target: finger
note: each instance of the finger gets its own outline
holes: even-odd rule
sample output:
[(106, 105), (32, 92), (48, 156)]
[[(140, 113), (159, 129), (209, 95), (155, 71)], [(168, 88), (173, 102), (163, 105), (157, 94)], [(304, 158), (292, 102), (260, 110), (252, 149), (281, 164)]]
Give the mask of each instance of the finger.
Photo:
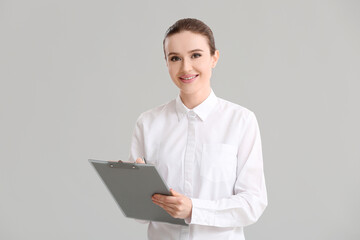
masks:
[(141, 158), (137, 158), (136, 161), (136, 163), (141, 163), (139, 164), (144, 163), (145, 163), (143, 159)]
[(159, 206), (169, 213), (169, 214), (173, 216), (176, 212), (176, 208), (168, 205), (164, 204), (163, 203), (154, 201), (154, 205), (155, 204)]
[(175, 209), (176, 209), (176, 205), (168, 204), (154, 200), (153, 199), (153, 203), (154, 203), (164, 208)]
[(159, 201), (159, 202), (175, 204), (178, 202), (178, 198), (173, 196), (169, 196), (158, 194), (154, 194), (152, 198), (153, 199)]
[(176, 218), (181, 218), (181, 214), (182, 214), (177, 207), (175, 208), (159, 203), (160, 204), (156, 204), (158, 205), (162, 208), (169, 214), (173, 217)]
[(153, 199), (153, 201), (152, 199), (153, 203), (160, 204), (163, 206), (167, 206), (174, 209), (177, 209), (179, 205), (178, 203), (172, 203), (164, 202)]
[(175, 189), (170, 188), (170, 191), (173, 196), (182, 196), (182, 195), (174, 190)]

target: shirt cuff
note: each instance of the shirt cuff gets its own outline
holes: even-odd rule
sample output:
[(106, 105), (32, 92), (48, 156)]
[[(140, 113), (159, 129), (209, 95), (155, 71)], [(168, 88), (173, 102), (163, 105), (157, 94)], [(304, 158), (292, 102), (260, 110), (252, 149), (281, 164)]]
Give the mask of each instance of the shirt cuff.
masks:
[(185, 219), (185, 223), (190, 224), (209, 225), (213, 225), (215, 222), (215, 217), (214, 210), (212, 209), (207, 208), (207, 209), (204, 208), (204, 204), (208, 205), (206, 200), (191, 198), (192, 204), (192, 211), (191, 216)]

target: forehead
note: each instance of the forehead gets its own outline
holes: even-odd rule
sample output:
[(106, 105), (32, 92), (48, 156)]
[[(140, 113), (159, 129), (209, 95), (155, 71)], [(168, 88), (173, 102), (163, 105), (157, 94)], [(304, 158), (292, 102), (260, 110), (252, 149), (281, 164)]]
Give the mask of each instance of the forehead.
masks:
[(186, 53), (194, 49), (200, 49), (204, 51), (208, 51), (210, 50), (208, 42), (206, 37), (200, 34), (191, 32), (189, 31), (182, 31), (184, 32), (177, 33), (171, 36), (166, 38), (164, 46), (165, 48), (165, 52), (169, 52)]

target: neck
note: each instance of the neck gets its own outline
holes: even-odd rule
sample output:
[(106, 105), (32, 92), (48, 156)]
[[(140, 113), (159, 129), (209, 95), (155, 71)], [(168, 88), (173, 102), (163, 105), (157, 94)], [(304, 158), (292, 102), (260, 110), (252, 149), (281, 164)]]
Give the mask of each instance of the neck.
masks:
[(183, 103), (188, 109), (192, 109), (199, 105), (204, 101), (205, 101), (208, 96), (209, 96), (211, 92), (211, 88), (209, 86), (209, 88), (193, 93), (188, 94), (184, 92), (180, 92), (180, 97)]

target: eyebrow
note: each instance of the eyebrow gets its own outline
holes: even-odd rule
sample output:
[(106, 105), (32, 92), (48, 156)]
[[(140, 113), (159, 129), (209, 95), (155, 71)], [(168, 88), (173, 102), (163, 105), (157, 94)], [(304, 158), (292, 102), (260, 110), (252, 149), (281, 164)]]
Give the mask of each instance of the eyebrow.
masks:
[[(203, 50), (199, 49), (195, 49), (190, 51), (187, 53), (200, 52), (198, 51), (203, 52)], [(167, 56), (174, 55), (179, 55), (179, 53), (174, 52), (170, 52), (170, 54), (169, 52)]]

